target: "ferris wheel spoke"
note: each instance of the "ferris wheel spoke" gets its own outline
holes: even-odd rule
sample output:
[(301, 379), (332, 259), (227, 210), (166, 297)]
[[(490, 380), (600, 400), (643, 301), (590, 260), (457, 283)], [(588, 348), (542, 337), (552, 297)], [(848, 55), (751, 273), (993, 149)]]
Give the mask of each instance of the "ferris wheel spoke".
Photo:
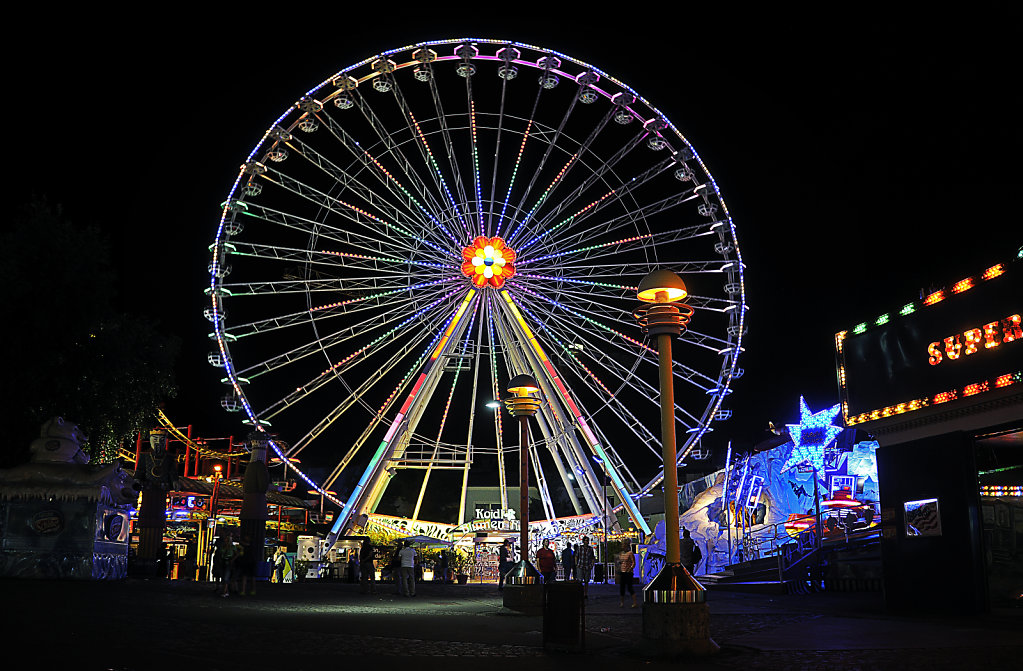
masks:
[[(552, 349), (567, 368), (572, 369), (584, 384), (607, 406), (618, 409), (613, 411), (620, 416), (630, 416), (629, 427), (655, 455), (660, 455), (660, 442), (639, 421), (617, 396), (626, 387), (637, 393), (639, 398), (647, 399), (652, 410), (658, 407), (659, 390), (642, 377), (634, 375), (634, 370), (611, 357), (600, 347), (601, 343), (579, 335), (577, 331), (567, 330), (556, 322), (549, 322), (542, 326), (560, 346)], [(585, 352), (601, 365), (602, 369), (619, 382), (618, 391), (612, 391), (601, 378), (582, 361), (576, 351)], [(700, 420), (691, 414), (681, 404), (675, 403), (676, 421), (688, 429)], [(552, 333), (559, 330), (561, 338)]]
[[(262, 319), (239, 324), (229, 327), (224, 327), (223, 332), (229, 339), (234, 340), (258, 334), (304, 324), (311, 324), (314, 320), (321, 319), (325, 316), (341, 316), (350, 315), (354, 309), (348, 306), (364, 301), (376, 300), (382, 297), (392, 297), (397, 294), (407, 292), (411, 287), (407, 285), (389, 291), (359, 296), (348, 300), (317, 306), (299, 311), (277, 315)], [(435, 282), (422, 284), (422, 286), (449, 283), (449, 278)]]
[[(428, 84), (440, 127), (442, 140), (445, 146), (453, 182), (458, 196), (458, 201), (466, 208), (470, 202), (465, 190), (464, 181), (461, 175), (461, 171), (455, 158), (458, 154), (455, 148), (447, 121), (448, 117), (445, 113), (437, 83), (436, 77), (430, 77)], [(468, 211), (462, 212), (452, 198), (456, 216), (461, 220), (470, 239), (475, 237), (472, 232), (473, 228), (468, 220)], [(465, 77), (468, 96), (471, 102), (471, 77)], [(418, 130), (418, 123), (415, 124)], [(482, 204), (478, 203), (477, 208)]]
[[(340, 189), (340, 193), (352, 192), (371, 209), (382, 214), (384, 218), (394, 221), (417, 222), (421, 230), (428, 233), (434, 231), (434, 226), (439, 223), (435, 218), (432, 222), (419, 210), (410, 206), (400, 207), (380, 196), (374, 191), (365, 186), (358, 177), (351, 175), (305, 143), (297, 140), (288, 143), (288, 145), (326, 176), (335, 182)], [(444, 244), (443, 238), (436, 238), (437, 242)]]
[[(518, 230), (523, 229), (524, 235), (529, 235), (530, 230), (536, 230), (544, 225), (544, 220), (556, 216), (556, 212), (575, 202), (588, 189), (603, 178), (637, 144), (642, 140), (642, 134), (627, 144), (607, 161), (602, 161), (594, 154), (593, 159), (599, 162), (599, 167), (584, 178), (581, 184), (565, 197), (559, 200), (552, 213), (537, 220), (535, 226), (530, 225), (534, 220), (534, 215), (548, 201), (555, 190), (581, 161), (587, 152), (592, 152), (592, 145), (616, 113), (615, 109), (611, 108), (593, 129), (577, 150), (573, 153), (554, 179), (525, 216), (521, 218), (517, 227), (508, 237), (515, 239)], [(534, 174), (534, 181), (538, 175)]]
[[(417, 190), (425, 200), (429, 201), (435, 216), (439, 218), (441, 213), (448, 208), (435, 198), (435, 194), (440, 194), (442, 190), (436, 180), (435, 174), (430, 173), (436, 191), (429, 191), (416, 170), (401, 150), (400, 146), (373, 110), (368, 101), (360, 92), (356, 91), (354, 99), (356, 105), (380, 142), (387, 149), (388, 153), (397, 158), (407, 178), (413, 183), (417, 185)], [(413, 144), (422, 154), (422, 148), (418, 141)], [(412, 137), (416, 137), (414, 130), (410, 125), (409, 129)]]
[[(362, 403), (365, 394), (384, 379), (387, 374), (394, 369), (429, 336), (426, 330), (418, 332), (409, 343), (396, 352), (380, 366), (369, 373), (340, 403), (335, 406), (304, 435), (294, 444), (289, 452), (289, 456), (296, 456), (311, 444), (350, 409)], [(412, 376), (408, 373), (395, 389), (382, 408), (374, 414), (368, 426), (339, 465), (340, 471), (353, 458), (368, 436), (379, 424), (385, 413), (392, 406), (401, 390), (407, 385)], [(425, 359), (425, 353), (421, 353), (419, 358), (412, 364), (414, 369)], [(333, 475), (325, 481), (329, 487), (337, 476)], [(427, 347), (427, 352), (436, 341), (436, 337)]]
[[(642, 351), (638, 354), (650, 364), (656, 365), (656, 351), (643, 343), (609, 326), (557, 301), (529, 289), (525, 289), (525, 293), (561, 309), (576, 324), (580, 331), (595, 327), (609, 334), (613, 334), (618, 337), (607, 341), (614, 346), (624, 352), (637, 356), (637, 352), (621, 344), (619, 339), (638, 347)], [(710, 393), (718, 386), (718, 382), (689, 366), (673, 360), (673, 370), (676, 377), (691, 384), (705, 393)], [(706, 346), (716, 352), (713, 348)]]
[(475, 102), (472, 97), (471, 78), (467, 78), (467, 90), (470, 120), (470, 145), (472, 164), (476, 216), (478, 220), (480, 236), (484, 236), (486, 232), (483, 209), (482, 183), (480, 171), (479, 150), (477, 142), (477, 123)]
[[(328, 351), (333, 347), (356, 338), (365, 338), (375, 330), (388, 326), (396, 320), (409, 314), (409, 306), (404, 301), (389, 310), (365, 316), (360, 316), (358, 323), (318, 338), (236, 372), (250, 380), (300, 360), (311, 354)], [(414, 319), (451, 296), (454, 292), (447, 292), (413, 313), (413, 317), (404, 320), (380, 337), (345, 357), (341, 362), (346, 363), (370, 350), (382, 340)], [(347, 315), (353, 315), (359, 310), (352, 310)], [(321, 376), (332, 370), (328, 368)]]
[[(321, 208), (359, 225), (369, 231), (378, 232), (380, 227), (391, 229), (403, 236), (427, 246), (446, 256), (452, 256), (450, 248), (443, 247), (393, 222), (386, 221), (363, 209), (307, 185), (280, 172), (274, 171), (277, 180), (271, 180), (268, 173), (262, 176), (269, 181), (312, 203)], [(408, 253), (414, 254), (419, 250), (399, 236), (391, 238), (392, 245), (406, 249)]]
[(395, 343), (397, 338), (406, 332), (408, 325), (420, 319), (427, 324), (441, 324), (448, 311), (438, 308), (447, 296), (421, 309), (362, 347), (352, 352), (309, 380), (306, 384), (299, 387), (264, 410), (260, 415), (269, 419), (286, 408), (294, 405), (328, 383), (341, 380), (340, 376), (348, 370), (372, 357), (379, 351), (383, 351), (387, 345)]
[[(445, 233), (452, 242), (458, 242), (437, 218), (440, 209), (429, 191), (425, 189), (408, 160), (399, 152), (389, 152), (390, 157), (399, 165), (400, 172), (408, 179), (409, 188), (393, 173), (383, 166), (379, 158), (364, 148), (330, 115), (324, 115), (323, 119), (330, 133), (373, 178), (398, 202), (418, 219), (426, 227), (435, 226)], [(427, 203), (434, 209), (429, 210)]]
[[(311, 379), (304, 385), (267, 406), (259, 414), (260, 418), (272, 419), (284, 411), (289, 410), (308, 399), (317, 391), (329, 385), (336, 384), (341, 380), (340, 374), (354, 369), (357, 364), (368, 361), (368, 357), (354, 359), (354, 361), (344, 360), (326, 370), (318, 376)], [(393, 353), (389, 359), (385, 359), (383, 365), (364, 367), (368, 372), (366, 380), (375, 382), (378, 375), (386, 375), (406, 357), (414, 352), (413, 348), (427, 338), (424, 332)], [(355, 393), (344, 400), (336, 409), (338, 417), (361, 400)], [(375, 352), (383, 356), (387, 345), (395, 344), (396, 340), (391, 338)], [(359, 349), (352, 356), (362, 353)]]
[(339, 293), (339, 283), (337, 279), (315, 279), (313, 280), (278, 280), (235, 282), (222, 282), (217, 286), (228, 294), (230, 298), (249, 297), (260, 297), (273, 295), (296, 294)]
[[(377, 235), (370, 235), (358, 233), (348, 228), (343, 228), (321, 221), (316, 221), (251, 202), (246, 202), (246, 215), (260, 221), (288, 230), (308, 235), (317, 239), (322, 238), (373, 254), (379, 254), (392, 247), (394, 243)], [(407, 254), (416, 248), (406, 245), (391, 251), (391, 255), (398, 254)], [(237, 239), (235, 235), (232, 240)]]
[(672, 159), (666, 159), (636, 176), (624, 182), (619, 186), (611, 189), (569, 217), (552, 226), (549, 224), (563, 211), (563, 207), (558, 208), (558, 212), (552, 212), (537, 224), (537, 229), (541, 231), (527, 241), (520, 243), (515, 239), (512, 244), (519, 244), (523, 253), (542, 238), (548, 237), (561, 230), (561, 235), (611, 205), (618, 204), (648, 182), (666, 171), (672, 164)]
[[(578, 92), (572, 98), (553, 135), (546, 140), (546, 149), (532, 175), (530, 181), (519, 200), (518, 209), (523, 210), (531, 192), (535, 185), (538, 178), (562, 136), (565, 127), (579, 99)], [(544, 200), (545, 193), (523, 219), (519, 221), (517, 227), (508, 235), (509, 239), (514, 240), (517, 232), (529, 219), (533, 212), (541, 205)], [(583, 150), (579, 149), (571, 155), (569, 160), (559, 173), (555, 181), (547, 190), (550, 191), (581, 154)], [(583, 85), (579, 84), (579, 91), (583, 90)]]
[[(328, 486), (334, 482), (361, 447), (380, 424), (383, 419), (390, 411), (410, 382), (415, 378), (415, 374), (427, 360), (427, 358), (441, 340), (444, 332), (442, 328), (433, 332), (433, 337), (425, 348), (421, 350), (419, 356), (391, 392), (381, 407), (375, 411), (370, 421), (352, 447), (326, 480)], [(340, 416), (339, 407), (326, 415), (300, 442), (299, 449), (303, 449), (335, 421)], [(366, 390), (379, 381), (383, 374), (382, 369), (369, 376), (352, 394), (357, 399), (361, 399)], [(416, 338), (419, 343), (428, 336), (431, 332), (424, 329), (418, 332)], [(386, 369), (390, 370), (393, 366), (390, 361)], [(391, 361), (396, 363), (393, 355)]]
[(532, 257), (519, 261), (518, 265), (522, 267), (530, 266), (537, 267), (544, 261), (556, 259), (561, 263), (563, 259), (570, 258), (575, 261), (588, 261), (609, 256), (618, 257), (622, 254), (635, 250), (648, 248), (651, 244), (659, 246), (663, 243), (695, 239), (699, 237), (714, 235), (714, 231), (707, 225), (698, 225), (656, 233), (646, 233), (604, 242), (594, 242), (601, 239), (600, 231), (594, 231), (586, 240), (594, 243), (581, 247), (562, 249), (545, 255)]
[[(635, 232), (638, 223), (647, 218), (701, 197), (696, 190), (691, 189), (640, 207), (629, 208), (628, 212), (603, 221), (590, 222), (585, 230), (577, 231), (569, 235), (562, 231), (562, 236), (554, 239), (544, 236), (538, 242), (537, 250), (555, 251), (594, 240), (598, 240), (607, 235), (618, 232)], [(693, 238), (701, 236), (700, 229), (706, 226), (708, 235), (715, 227), (715, 221), (707, 224), (648, 233), (656, 237), (659, 246), (669, 243)]]
[(696, 274), (722, 274), (727, 272), (734, 263), (720, 259), (712, 260), (686, 260), (658, 259), (658, 260), (627, 262), (622, 264), (616, 268), (614, 273), (608, 273), (607, 265), (593, 264), (567, 264), (556, 266), (557, 270), (572, 273), (570, 277), (595, 281), (605, 278), (620, 278), (624, 276), (630, 276), (641, 277), (658, 268), (670, 268), (679, 275)]
[[(570, 277), (551, 275), (542, 275), (527, 273), (517, 272), (517, 277), (521, 280), (533, 280), (542, 285), (567, 283), (572, 285), (587, 286), (592, 287), (598, 290), (611, 290), (612, 293), (605, 294), (612, 298), (616, 296), (623, 298), (634, 295), (638, 289), (636, 285), (631, 286), (607, 282), (598, 282)], [(632, 292), (627, 295), (620, 295), (622, 292)]]
[(504, 135), (505, 107), (509, 78), (501, 77), (502, 81), (495, 141), (492, 164), (490, 195), (488, 200), (489, 204), (487, 215), (487, 236), (496, 236), (498, 227), (494, 219), (494, 207), (497, 202), (497, 181), (498, 171), (495, 167), (501, 165), (501, 140)]
[[(410, 162), (400, 149), (400, 145), (394, 138), (385, 134), (381, 144), (386, 148), (386, 154), (398, 165), (398, 169), (405, 179), (405, 183), (382, 164), (380, 158), (371, 153), (354, 140), (332, 116), (326, 115), (331, 133), (365, 168), (373, 168), (369, 171), (399, 202), (406, 199), (411, 203), (451, 241), (457, 244), (458, 240), (441, 222), (438, 217), (445, 208), (441, 207), (430, 190), (425, 185)], [(364, 111), (377, 137), (381, 140), (381, 135), (377, 126), (380, 122), (367, 107)], [(413, 209), (411, 205), (406, 205), (409, 209)]]
[[(258, 212), (248, 212), (249, 221), (263, 222), (275, 227), (328, 240), (355, 249), (378, 254), (382, 251), (383, 246), (379, 240), (328, 224), (290, 215), (283, 212), (260, 208), (248, 202), (249, 207)], [(237, 235), (232, 235), (232, 244), (236, 244), (239, 239)], [(266, 236), (266, 231), (262, 231), (262, 235)], [(400, 254), (405, 250), (398, 250)]]
[[(399, 87), (393, 86), (394, 99), (405, 119), (409, 131), (416, 140), (415, 145), (419, 150), (427, 172), (431, 178), (438, 194), (449, 204), (454, 216), (470, 239), (473, 235), (446, 180), (419, 122), (413, 113)], [(441, 126), (442, 137), (450, 160), (456, 185), (456, 190), (461, 190), (461, 180), (454, 159), (454, 152), (443, 113), (439, 112), (437, 121)], [(429, 83), (435, 106), (437, 102), (435, 77), (430, 75)], [(463, 196), (465, 191), (459, 191)]]

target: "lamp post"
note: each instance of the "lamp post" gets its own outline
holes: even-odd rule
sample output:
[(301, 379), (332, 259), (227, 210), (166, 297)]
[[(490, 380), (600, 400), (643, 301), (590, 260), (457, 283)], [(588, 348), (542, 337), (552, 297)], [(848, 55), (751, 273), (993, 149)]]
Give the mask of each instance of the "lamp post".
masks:
[(529, 418), (534, 416), (540, 405), (540, 399), (535, 395), (539, 390), (537, 383), (530, 375), (522, 374), (516, 376), (509, 382), (508, 391), (511, 395), (505, 402), (509, 413), (519, 420), (520, 434), (520, 559), (507, 574), (503, 603), (505, 607), (526, 613), (537, 613), (543, 609), (543, 594), (540, 574), (528, 559), (529, 541), (528, 456)]
[(608, 507), (607, 484), (608, 474), (607, 467), (604, 461), (601, 457), (595, 455), (591, 458), (602, 467), (603, 475), (602, 504), (602, 523), (604, 534), (603, 552), (604, 574), (604, 579), (603, 581), (606, 585), (609, 581), (609, 576), (610, 564), (608, 554)]
[(689, 293), (682, 279), (670, 270), (660, 269), (647, 274), (639, 283), (637, 298), (648, 305), (635, 310), (633, 314), (645, 335), (655, 337), (658, 350), (665, 520), (666, 557), (664, 567), (644, 589), (643, 618), (643, 636), (654, 643), (661, 651), (673, 654), (710, 654), (720, 649), (709, 637), (709, 613), (705, 599), (706, 590), (689, 573), (681, 563), (679, 527), (678, 484), (671, 340), (685, 331), (694, 312), (692, 308), (681, 302)]

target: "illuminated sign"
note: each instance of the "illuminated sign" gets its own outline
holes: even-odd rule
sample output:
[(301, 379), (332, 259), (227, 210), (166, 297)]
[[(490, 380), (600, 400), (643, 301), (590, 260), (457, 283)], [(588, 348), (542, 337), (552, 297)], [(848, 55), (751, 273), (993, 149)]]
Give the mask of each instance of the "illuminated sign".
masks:
[(984, 349), (990, 349), (1008, 343), (1023, 339), (1020, 323), (1020, 314), (1014, 314), (1001, 320), (986, 324), (981, 328), (970, 329), (962, 333), (946, 337), (942, 341), (930, 343), (927, 348), (928, 362), (932, 365), (940, 365), (943, 360), (952, 361), (977, 353), (982, 343)]
[(943, 289), (928, 292), (921, 298), (837, 334), (835, 338), (842, 412), (847, 427), (960, 400), (1023, 382), (1023, 350), (1020, 315), (1023, 310), (1023, 268), (1019, 262), (992, 266), (974, 276), (962, 279)]

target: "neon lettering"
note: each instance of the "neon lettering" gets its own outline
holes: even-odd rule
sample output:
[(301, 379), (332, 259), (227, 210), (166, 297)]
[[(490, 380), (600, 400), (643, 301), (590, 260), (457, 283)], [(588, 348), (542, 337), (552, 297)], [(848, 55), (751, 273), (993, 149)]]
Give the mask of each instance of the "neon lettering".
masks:
[(983, 330), (985, 339), (985, 348), (988, 349), (995, 347), (1001, 344), (996, 337), (998, 333), (999, 322), (992, 322), (983, 326)]
[(1006, 343), (1023, 338), (1023, 331), (1021, 331), (1021, 318), (1019, 314), (1014, 314), (1002, 320), (1003, 334), (1003, 343)]
[(982, 341), (985, 349), (991, 349), (1006, 343), (1023, 340), (1023, 329), (1021, 329), (1021, 318), (1019, 314), (1015, 314), (994, 322), (987, 323), (980, 328), (975, 328), (949, 336), (940, 341), (929, 343), (927, 347), (928, 363), (933, 366), (938, 365), (945, 359), (954, 360), (977, 353)]
[(976, 353), (978, 348), (977, 346), (981, 339), (981, 329), (972, 329), (963, 333), (966, 339), (966, 344), (964, 352), (964, 355), (970, 355)]
[(945, 353), (948, 359), (953, 360), (959, 359), (961, 351), (962, 345), (959, 338), (959, 333), (944, 339), (945, 347)]

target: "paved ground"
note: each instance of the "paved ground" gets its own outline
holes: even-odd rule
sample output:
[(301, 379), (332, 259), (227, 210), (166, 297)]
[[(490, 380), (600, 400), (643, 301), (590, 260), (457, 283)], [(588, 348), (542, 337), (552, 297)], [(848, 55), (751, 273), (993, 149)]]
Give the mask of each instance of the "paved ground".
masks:
[(601, 668), (696, 669), (930, 669), (1019, 668), (1023, 654), (1023, 609), (1003, 610), (982, 617), (896, 616), (886, 615), (878, 594), (824, 594), (771, 596), (710, 592), (712, 638), (722, 647), (717, 656), (696, 660), (666, 660), (649, 657), (641, 640), (641, 609), (619, 608), (615, 586), (593, 585), (586, 606), (586, 648), (584, 653), (544, 652), (542, 645), (543, 618), (508, 613), (493, 585), (421, 585), (415, 598), (400, 597), (385, 583), (376, 595), (360, 595), (355, 585), (331, 583), (260, 585), (257, 596), (219, 598), (206, 584), (134, 580), (112, 583), (2, 580), (5, 658), (17, 658), (19, 650), (29, 650), (33, 666), (74, 663), (72, 668), (129, 671), (200, 668), (204, 671), (239, 669), (323, 670), (356, 665), (370, 670), (408, 658), (429, 669), (476, 663), (489, 669), (570, 669), (584, 663), (588, 671)]

